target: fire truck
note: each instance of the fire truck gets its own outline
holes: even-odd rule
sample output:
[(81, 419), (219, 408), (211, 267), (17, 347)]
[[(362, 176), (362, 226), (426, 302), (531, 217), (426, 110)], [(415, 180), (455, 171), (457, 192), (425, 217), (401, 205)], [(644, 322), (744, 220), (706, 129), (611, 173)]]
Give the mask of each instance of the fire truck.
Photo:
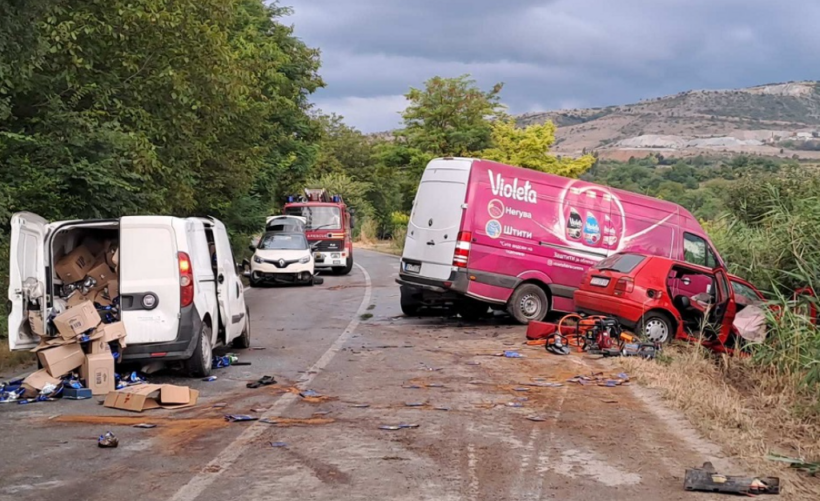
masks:
[(305, 196), (288, 196), (284, 209), (284, 215), (300, 216), (306, 219), (305, 230), (306, 236), (313, 249), (316, 270), (329, 270), (338, 275), (346, 275), (353, 269), (352, 224), (352, 211), (348, 209), (340, 195), (329, 195), (325, 189), (304, 189)]

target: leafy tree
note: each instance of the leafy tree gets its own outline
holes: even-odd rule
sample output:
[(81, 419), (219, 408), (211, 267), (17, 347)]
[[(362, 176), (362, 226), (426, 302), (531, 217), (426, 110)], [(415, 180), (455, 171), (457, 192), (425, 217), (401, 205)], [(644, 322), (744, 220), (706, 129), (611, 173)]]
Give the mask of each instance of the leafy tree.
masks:
[(405, 96), (410, 103), (402, 115), (404, 122), (404, 129), (397, 134), (406, 140), (408, 145), (433, 156), (469, 156), (490, 147), (492, 127), (489, 120), (501, 116), (503, 108), (499, 100), (499, 94), (504, 84), (498, 83), (488, 92), (482, 91), (467, 74), (456, 78), (435, 77), (425, 82), (424, 89), (412, 88)]
[(555, 125), (550, 121), (521, 128), (517, 127), (514, 117), (496, 120), (492, 125), (492, 138), (493, 146), (481, 153), (483, 158), (522, 167), (572, 178), (576, 178), (588, 170), (595, 162), (595, 158), (591, 155), (585, 155), (577, 159), (556, 157), (549, 154), (549, 150), (555, 141)]

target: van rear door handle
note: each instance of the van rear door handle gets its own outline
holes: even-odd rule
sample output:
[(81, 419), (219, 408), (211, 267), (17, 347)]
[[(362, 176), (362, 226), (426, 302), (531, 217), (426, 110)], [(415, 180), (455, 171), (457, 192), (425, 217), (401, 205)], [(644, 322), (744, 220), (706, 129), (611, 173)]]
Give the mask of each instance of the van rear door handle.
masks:
[(223, 274), (219, 274), (217, 279), (220, 284), (224, 283), (225, 278)]
[(435, 244), (434, 240), (431, 240), (427, 242), (427, 246), (428, 245), (434, 246)]

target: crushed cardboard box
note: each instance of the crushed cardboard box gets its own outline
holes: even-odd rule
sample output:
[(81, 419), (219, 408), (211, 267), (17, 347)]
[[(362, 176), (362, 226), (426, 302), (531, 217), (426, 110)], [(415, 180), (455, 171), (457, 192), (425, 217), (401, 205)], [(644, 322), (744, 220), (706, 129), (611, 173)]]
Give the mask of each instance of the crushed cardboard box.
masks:
[(27, 398), (35, 398), (46, 385), (51, 384), (57, 386), (61, 385), (61, 381), (51, 376), (46, 369), (42, 369), (33, 373), (24, 379), (22, 385), (25, 390), (24, 397)]
[(45, 337), (41, 338), (40, 343), (36, 347), (31, 350), (31, 352), (36, 353), (43, 350), (54, 347), (68, 344), (76, 342), (73, 340), (67, 340), (63, 338), (58, 336), (59, 337), (47, 338)]
[(44, 369), (53, 377), (60, 377), (70, 372), (83, 365), (85, 359), (85, 355), (80, 345), (75, 343), (61, 346), (51, 347), (37, 352), (38, 358)]
[[(110, 342), (118, 341), (120, 347), (124, 349), (126, 345), (125, 339), (126, 335), (125, 327), (122, 321), (99, 325), (90, 338), (94, 344), (90, 345), (93, 347), (99, 345), (99, 348), (102, 348), (101, 344), (108, 346)], [(98, 352), (111, 351), (103, 349), (98, 349)]]
[(114, 359), (111, 351), (103, 351), (105, 352), (85, 355), (80, 371), (80, 378), (85, 381), (86, 388), (90, 389), (93, 395), (106, 395), (110, 392), (114, 391), (116, 387), (114, 367)]
[(97, 284), (91, 290), (100, 290), (106, 287), (110, 280), (114, 279), (116, 275), (111, 269), (109, 265), (103, 260), (97, 262), (87, 273), (87, 277), (93, 278)]
[(160, 408), (169, 409), (177, 409), (190, 407), (196, 405), (199, 394), (198, 390), (187, 387), (171, 385), (145, 384), (128, 387), (117, 391), (108, 392), (103, 406), (107, 407), (136, 412), (141, 412), (145, 410)]
[(84, 295), (78, 290), (72, 293), (68, 298), (66, 302), (67, 307), (70, 308), (74, 307), (84, 302), (89, 300), (90, 298)]
[(96, 327), (101, 323), (101, 319), (95, 307), (91, 301), (85, 301), (71, 308), (54, 318), (53, 322), (61, 337), (68, 339), (72, 339), (81, 334)]
[(60, 259), (55, 266), (55, 272), (60, 279), (65, 283), (73, 283), (84, 279), (95, 262), (95, 258), (86, 246), (81, 245)]

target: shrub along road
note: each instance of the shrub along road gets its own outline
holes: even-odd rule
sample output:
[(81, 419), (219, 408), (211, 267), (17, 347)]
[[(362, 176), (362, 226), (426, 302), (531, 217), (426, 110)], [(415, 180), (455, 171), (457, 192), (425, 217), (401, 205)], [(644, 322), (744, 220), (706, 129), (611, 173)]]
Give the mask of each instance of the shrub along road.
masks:
[[(253, 364), (216, 370), (216, 382), (190, 381), (168, 372), (152, 376), (150, 381), (192, 385), (202, 392), (196, 408), (174, 411), (157, 410), (134, 414), (105, 408), (91, 400), (0, 406), (4, 429), (0, 460), (0, 500), (112, 499), (129, 493), (151, 499), (204, 500), (245, 499), (436, 499), (689, 500), (693, 495), (682, 490), (683, 469), (712, 459), (719, 468), (730, 467), (673, 415), (632, 387), (579, 386), (564, 381), (573, 375), (598, 371), (617, 373), (619, 368), (580, 356), (556, 357), (537, 347), (523, 347), (524, 329), (501, 318), (470, 326), (442, 318), (408, 319), (399, 315), (396, 257), (357, 250), (358, 266), (349, 277), (327, 277), (323, 286), (251, 289), (247, 294), (253, 322), (252, 346), (265, 349), (240, 352), (240, 359)], [(278, 424), (255, 422), (226, 423), (224, 414), (265, 415)], [(121, 441), (118, 449), (98, 449), (97, 437), (110, 429)], [(275, 375), (280, 384), (249, 390), (244, 384), (265, 375)], [(513, 348), (527, 357), (513, 360), (491, 355)], [(419, 427), (381, 431), (380, 425), (414, 424)], [(525, 386), (545, 381), (565, 382), (559, 387)], [(305, 399), (298, 392), (312, 388), (322, 396)], [(133, 428), (136, 423), (156, 423), (153, 429)], [(272, 447), (271, 442), (285, 442), (285, 447)]]

